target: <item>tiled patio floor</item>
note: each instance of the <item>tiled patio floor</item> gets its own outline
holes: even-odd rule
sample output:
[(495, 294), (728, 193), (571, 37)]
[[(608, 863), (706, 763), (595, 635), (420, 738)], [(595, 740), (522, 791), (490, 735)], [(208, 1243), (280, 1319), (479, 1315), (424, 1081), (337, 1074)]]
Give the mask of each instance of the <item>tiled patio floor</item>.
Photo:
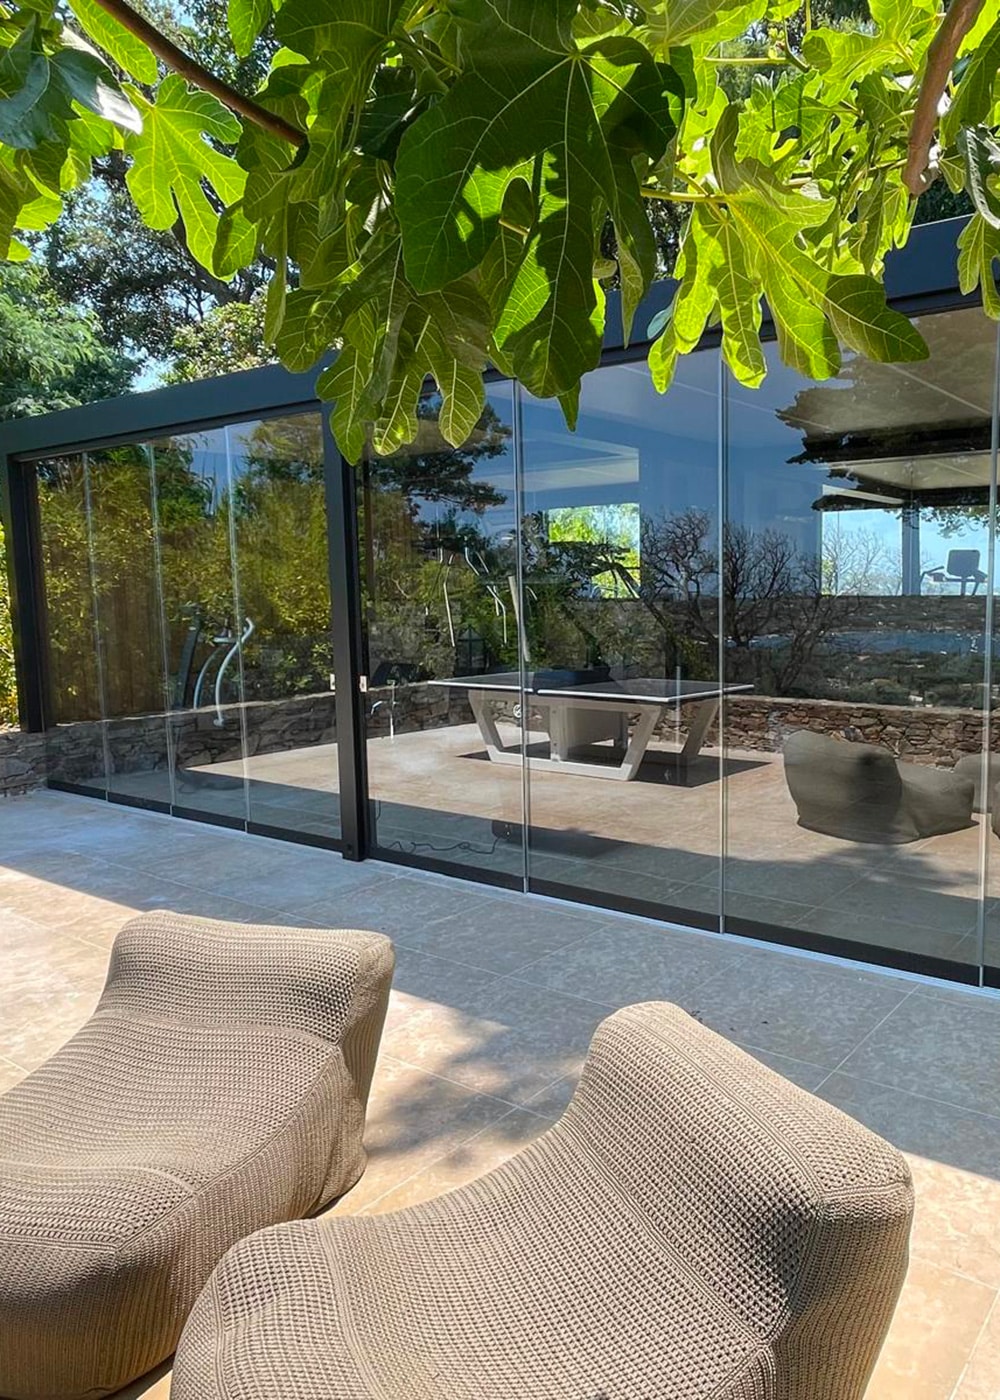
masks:
[[(910, 1273), (889, 1341), (870, 1391), (870, 1400), (999, 1400), (1000, 1379), (1000, 999), (579, 908), (574, 909), (377, 864), (349, 865), (338, 856), (48, 792), (0, 806), (0, 1089), (14, 1083), (56, 1049), (88, 1015), (101, 988), (110, 943), (133, 910), (166, 907), (234, 920), (374, 927), (394, 937), (400, 961), (370, 1107), (368, 1172), (337, 1211), (381, 1211), (426, 1198), (477, 1176), (543, 1130), (567, 1101), (593, 1028), (609, 1009), (637, 999), (664, 998), (677, 1002), (787, 1075), (844, 1108), (896, 1142), (911, 1158), (919, 1199)], [(133, 1390), (159, 1400), (169, 1392), (168, 1375)]]

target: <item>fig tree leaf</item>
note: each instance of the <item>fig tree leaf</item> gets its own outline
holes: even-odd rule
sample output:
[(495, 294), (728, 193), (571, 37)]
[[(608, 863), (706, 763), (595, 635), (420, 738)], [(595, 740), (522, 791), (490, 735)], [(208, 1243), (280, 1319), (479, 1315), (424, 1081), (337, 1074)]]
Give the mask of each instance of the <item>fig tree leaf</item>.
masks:
[(250, 53), (254, 43), (263, 30), (272, 12), (271, 0), (228, 0), (227, 11), (228, 26), (237, 55), (244, 57)]
[(1000, 257), (1000, 229), (976, 212), (962, 231), (958, 239), (959, 253), (958, 269), (960, 290), (966, 295), (981, 287), (984, 310), (994, 319), (1000, 319), (1000, 291), (997, 286), (994, 265)]
[(160, 84), (154, 104), (137, 92), (132, 95), (143, 116), (142, 134), (126, 137), (126, 148), (134, 160), (125, 178), (130, 192), (145, 221), (154, 229), (169, 229), (179, 216), (183, 219), (189, 250), (205, 267), (212, 268), (219, 216), (204, 187), (208, 183), (223, 206), (236, 203), (242, 196), (246, 175), (236, 162), (213, 147), (206, 138), (209, 134), (224, 142), (234, 142), (239, 134), (239, 122), (213, 96), (189, 88), (182, 78), (171, 74)]
[(143, 42), (92, 0), (69, 0), (70, 7), (84, 31), (118, 66), (138, 82), (148, 85), (154, 85), (159, 77), (156, 58)]
[(675, 131), (683, 103), (681, 81), (635, 40), (611, 36), (578, 48), (568, 27), (573, 5), (537, 6), (530, 0), (490, 0), (481, 43), (469, 52), (468, 66), (443, 99), (415, 121), (403, 136), (398, 152), (396, 193), (407, 275), (421, 293), (443, 287), (479, 265), (496, 239), (507, 191), (513, 182), (524, 182), (534, 191), (535, 215), (494, 331), (494, 341), (531, 392), (547, 396), (568, 390), (599, 359), (603, 322), (603, 294), (593, 279), (594, 249), (605, 212), (615, 215), (628, 314), (649, 282), (648, 220), (639, 197), (636, 164), (659, 160)]

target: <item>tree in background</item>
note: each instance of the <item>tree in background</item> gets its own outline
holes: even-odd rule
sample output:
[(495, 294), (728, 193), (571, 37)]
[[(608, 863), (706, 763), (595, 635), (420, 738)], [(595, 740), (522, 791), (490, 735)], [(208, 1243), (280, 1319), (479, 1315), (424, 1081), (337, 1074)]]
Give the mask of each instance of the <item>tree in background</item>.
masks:
[(252, 368), (276, 361), (276, 354), (264, 337), (264, 297), (258, 296), (248, 302), (232, 302), (212, 307), (201, 320), (196, 320), (177, 329), (168, 344), (169, 366), (162, 377), (166, 384), (186, 382)]
[(122, 393), (130, 384), (135, 365), (103, 342), (94, 315), (66, 304), (56, 292), (44, 270), (31, 265), (0, 265), (0, 419), (27, 416), (73, 406)]
[[(54, 288), (67, 302), (93, 310), (108, 344), (141, 362), (196, 364), (198, 330), (206, 324), (200, 344), (209, 349), (214, 326), (240, 351), (239, 368), (267, 362), (274, 354), (265, 350), (260, 335), (255, 359), (250, 356), (250, 335), (261, 322), (252, 309), (274, 265), (259, 259), (225, 279), (217, 276), (191, 253), (184, 219), (178, 214), (165, 229), (151, 229), (142, 217), (125, 184), (130, 162), (125, 150), (113, 149), (92, 159), (89, 182), (67, 195), (63, 212), (56, 222), (30, 239), (35, 256), (47, 268)], [(181, 6), (170, 0), (155, 1), (138, 6), (168, 36), (238, 90), (250, 94), (262, 84), (277, 44), (264, 34), (242, 58), (234, 54), (226, 25), (227, 0), (194, 0)], [(167, 70), (153, 63), (140, 88), (151, 100)], [(203, 374), (225, 373), (208, 357)], [(234, 307), (231, 317), (215, 320), (213, 311)], [(115, 74), (125, 80), (125, 70), (115, 63)], [(183, 339), (189, 328), (197, 341)], [(200, 377), (182, 370), (178, 377)]]

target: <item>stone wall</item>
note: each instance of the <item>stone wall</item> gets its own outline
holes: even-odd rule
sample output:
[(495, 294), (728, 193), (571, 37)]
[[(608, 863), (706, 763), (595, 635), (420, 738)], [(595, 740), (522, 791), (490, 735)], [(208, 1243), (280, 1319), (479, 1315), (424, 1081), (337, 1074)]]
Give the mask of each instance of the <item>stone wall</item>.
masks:
[(22, 794), (44, 786), (47, 772), (47, 761), (45, 735), (28, 734), (16, 729), (0, 730), (0, 796), (13, 796)]
[[(797, 729), (844, 735), (886, 748), (898, 756), (932, 765), (949, 767), (964, 754), (979, 752), (983, 742), (983, 714), (958, 708), (912, 707), (743, 695), (731, 697), (727, 702), (727, 743), (730, 748), (780, 752), (787, 734)], [(1000, 724), (991, 726), (991, 748), (1000, 749)], [(718, 743), (717, 723), (706, 742)], [(669, 737), (673, 727), (664, 724), (665, 737)]]
[[(247, 753), (252, 756), (336, 742), (334, 695), (325, 693), (223, 707), (221, 726), (213, 709), (64, 725), (39, 736), (14, 730), (0, 732), (0, 796), (22, 793), (44, 785), (46, 779), (85, 784), (109, 770), (121, 774), (163, 770), (169, 767), (168, 726), (179, 767), (203, 766), (240, 759), (245, 728)], [(983, 733), (983, 715), (969, 709), (907, 706), (738, 695), (727, 700), (729, 748), (780, 752), (788, 732), (804, 728), (823, 733), (848, 734), (919, 762), (949, 767), (962, 755), (980, 750)], [(369, 690), (366, 698), (369, 734), (375, 738), (474, 722), (465, 692), (421, 683)], [(674, 739), (674, 717), (668, 713), (659, 727), (660, 738), (669, 743)], [(991, 746), (1000, 751), (1000, 722), (992, 726)], [(719, 743), (717, 723), (707, 738), (709, 744)]]

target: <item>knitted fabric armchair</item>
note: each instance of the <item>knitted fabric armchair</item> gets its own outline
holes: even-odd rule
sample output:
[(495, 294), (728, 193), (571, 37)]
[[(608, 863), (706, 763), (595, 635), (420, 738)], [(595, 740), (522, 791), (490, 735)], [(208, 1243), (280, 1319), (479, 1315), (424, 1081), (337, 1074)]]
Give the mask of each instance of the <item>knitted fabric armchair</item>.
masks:
[(242, 1241), (223, 1260), (189, 1318), (176, 1358), (171, 1400), (544, 1400), (861, 1400), (906, 1271), (912, 1196), (908, 1167), (898, 1152), (839, 1111), (790, 1084), (671, 1005), (646, 1003), (606, 1019), (595, 1035), (579, 1088), (561, 1121), (510, 1161), (469, 1186), (398, 1213), (282, 1225)]
[(361, 1129), (394, 964), (391, 943), (379, 934), (230, 925), (160, 912), (129, 921), (115, 941), (104, 991), (93, 1017), (54, 1057), (0, 1099), (0, 1394), (8, 1400), (71, 1400), (114, 1392), (173, 1352), (186, 1315), (221, 1254), (251, 1230), (307, 1214), (351, 1188), (365, 1168)]

